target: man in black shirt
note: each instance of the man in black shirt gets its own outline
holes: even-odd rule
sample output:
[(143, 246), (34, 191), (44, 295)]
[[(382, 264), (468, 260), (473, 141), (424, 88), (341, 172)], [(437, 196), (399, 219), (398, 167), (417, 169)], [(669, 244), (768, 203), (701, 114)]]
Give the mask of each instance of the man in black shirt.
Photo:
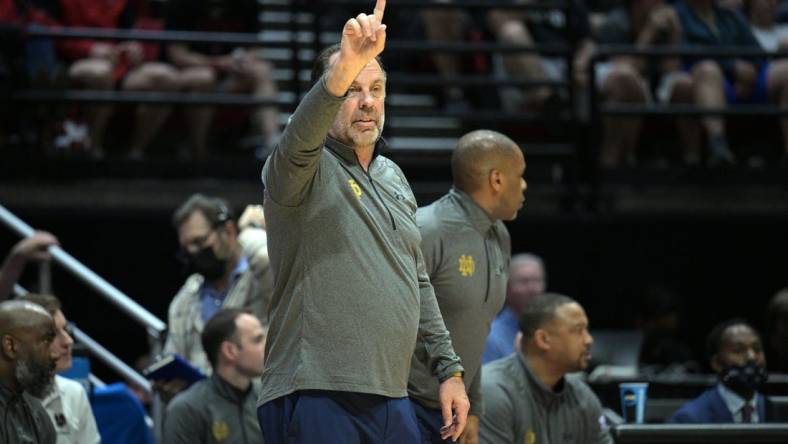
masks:
[(29, 302), (17, 301), (0, 302), (0, 419), (0, 442), (4, 444), (56, 444), (56, 435), (52, 422), (40, 402), (33, 397), (43, 394), (50, 384), (56, 361), (51, 357), (50, 346), (55, 336), (55, 326), (52, 317), (40, 306)]

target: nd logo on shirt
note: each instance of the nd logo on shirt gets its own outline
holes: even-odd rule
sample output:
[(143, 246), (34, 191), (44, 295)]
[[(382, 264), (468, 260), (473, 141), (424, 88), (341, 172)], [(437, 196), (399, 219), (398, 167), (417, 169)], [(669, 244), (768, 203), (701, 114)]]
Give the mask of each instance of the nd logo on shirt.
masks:
[(467, 277), (472, 276), (475, 271), (475, 262), (472, 256), (468, 255), (461, 255), (459, 259), (459, 271), (462, 276)]
[(229, 427), (227, 423), (221, 420), (213, 421), (212, 428), (212, 434), (215, 440), (219, 442), (223, 441), (227, 439), (229, 435)]
[(525, 434), (524, 439), (524, 444), (535, 444), (536, 440), (536, 436), (534, 432), (530, 430)]
[(354, 179), (349, 179), (348, 182), (352, 190), (358, 199), (361, 199), (362, 195), (362, 191), (360, 187)]

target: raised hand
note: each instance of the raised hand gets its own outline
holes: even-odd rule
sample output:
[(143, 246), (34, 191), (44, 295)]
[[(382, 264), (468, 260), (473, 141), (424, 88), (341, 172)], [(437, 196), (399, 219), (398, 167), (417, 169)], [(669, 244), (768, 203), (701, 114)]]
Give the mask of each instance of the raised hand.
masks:
[(356, 77), (364, 68), (370, 62), (384, 50), (386, 35), (386, 25), (382, 24), (386, 2), (386, 0), (377, 0), (373, 15), (368, 15), (363, 13), (347, 21), (343, 29), (338, 57), (332, 64), (326, 76), (326, 85), (328, 92), (336, 96), (343, 96)]
[(381, 53), (385, 47), (386, 33), (386, 25), (382, 23), (386, 4), (386, 0), (377, 0), (373, 14), (369, 15), (362, 13), (355, 17), (348, 20), (345, 24), (342, 33), (340, 56), (345, 63), (351, 63), (363, 66)]
[(18, 242), (13, 248), (11, 252), (11, 256), (17, 256), (24, 261), (49, 261), (51, 258), (49, 251), (49, 247), (59, 245), (58, 239), (50, 233), (45, 231), (36, 231), (34, 234)]

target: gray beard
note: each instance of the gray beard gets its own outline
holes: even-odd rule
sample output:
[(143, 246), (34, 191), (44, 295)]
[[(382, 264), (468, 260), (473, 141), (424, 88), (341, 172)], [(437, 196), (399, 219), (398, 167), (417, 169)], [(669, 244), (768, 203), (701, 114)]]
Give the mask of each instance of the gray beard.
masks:
[(45, 366), (39, 366), (32, 362), (19, 360), (15, 370), (15, 375), (20, 388), (24, 391), (37, 398), (43, 398), (51, 390), (54, 380), (50, 369)]

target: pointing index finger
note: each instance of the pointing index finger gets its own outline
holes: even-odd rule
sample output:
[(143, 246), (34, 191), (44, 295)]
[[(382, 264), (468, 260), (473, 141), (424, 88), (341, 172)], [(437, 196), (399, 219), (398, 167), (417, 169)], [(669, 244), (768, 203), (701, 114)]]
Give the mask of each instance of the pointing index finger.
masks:
[(378, 21), (378, 23), (382, 23), (384, 12), (386, 5), (386, 0), (377, 0), (376, 3), (374, 10), (374, 15)]

